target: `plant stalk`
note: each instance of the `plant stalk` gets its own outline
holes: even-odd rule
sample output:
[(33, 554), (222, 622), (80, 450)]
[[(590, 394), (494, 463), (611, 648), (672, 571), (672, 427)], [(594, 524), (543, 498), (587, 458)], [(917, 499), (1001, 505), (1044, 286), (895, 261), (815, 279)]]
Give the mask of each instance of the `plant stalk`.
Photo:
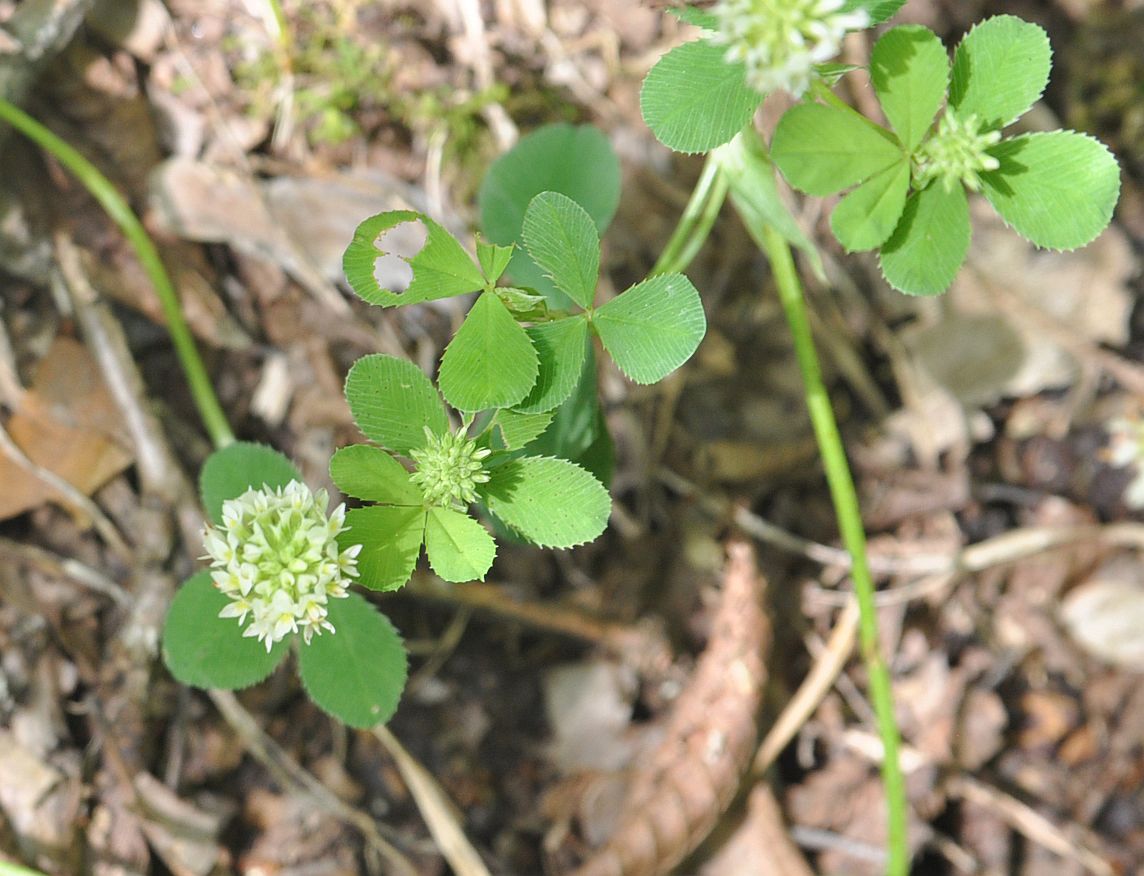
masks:
[(818, 361), (801, 285), (789, 245), (773, 227), (766, 225), (759, 229), (750, 229), (770, 261), (783, 308), (791, 333), (804, 385), (810, 417), (822, 460), (843, 544), (852, 558), (852, 575), (859, 612), (859, 640), (883, 751), (881, 770), (887, 806), (887, 876), (907, 876), (909, 863), (906, 829), (907, 809), (904, 780), (899, 761), (900, 739), (895, 717), (890, 674), (880, 650), (873, 582), (868, 563), (865, 533), (853, 479)]
[(188, 383), (202, 422), (216, 449), (232, 443), (235, 439), (212, 385), (180, 306), (178, 295), (151, 238), (124, 198), (113, 185), (96, 167), (74, 148), (19, 108), (0, 97), (0, 117), (52, 155), (79, 180), (115, 222), (129, 242), (154, 287), (164, 314), (177, 357)]
[(671, 237), (665, 245), (657, 261), (649, 273), (648, 278), (667, 273), (682, 272), (693, 259), (705, 242), (723, 204), (728, 188), (728, 181), (713, 153), (708, 156), (690, 198)]

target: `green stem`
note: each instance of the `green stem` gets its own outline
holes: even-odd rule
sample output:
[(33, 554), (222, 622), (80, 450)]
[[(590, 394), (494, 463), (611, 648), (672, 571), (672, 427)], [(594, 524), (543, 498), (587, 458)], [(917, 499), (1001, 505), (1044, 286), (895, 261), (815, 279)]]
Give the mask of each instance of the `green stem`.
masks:
[(17, 864), (0, 860), (0, 876), (47, 876), (40, 871), (31, 869)]
[(860, 616), (859, 624), (860, 646), (869, 679), (869, 688), (883, 749), (882, 776), (887, 803), (888, 845), (887, 875), (902, 876), (908, 872), (909, 860), (906, 832), (906, 802), (904, 781), (899, 762), (899, 735), (895, 717), (890, 675), (880, 650), (873, 582), (868, 564), (865, 534), (855, 487), (838, 428), (820, 370), (802, 290), (789, 245), (772, 226), (750, 230), (770, 261), (795, 348), (797, 360), (802, 374), (810, 417), (822, 459), (842, 540), (852, 559), (852, 575)]
[(123, 197), (106, 177), (80, 153), (33, 118), (4, 99), (0, 98), (0, 120), (5, 121), (54, 156), (59, 162), (76, 176), (119, 227), (131, 245), (157, 293), (177, 356), (187, 380), (201, 419), (216, 448), (220, 448), (234, 441), (234, 436), (218, 400), (181, 309), (177, 294), (152, 240)]
[(687, 267), (703, 245), (723, 204), (727, 192), (728, 182), (713, 154), (709, 154), (703, 169), (685, 209), (671, 237), (664, 247), (658, 260), (649, 273), (648, 278), (661, 274), (680, 272)]

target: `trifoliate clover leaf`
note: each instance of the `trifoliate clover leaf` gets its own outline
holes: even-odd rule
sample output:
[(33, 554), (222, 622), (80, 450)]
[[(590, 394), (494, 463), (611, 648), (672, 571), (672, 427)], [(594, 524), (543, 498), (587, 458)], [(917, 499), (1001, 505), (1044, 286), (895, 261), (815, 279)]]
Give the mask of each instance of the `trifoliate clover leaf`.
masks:
[[(830, 220), (836, 236), (849, 251), (880, 247), (880, 265), (888, 283), (910, 294), (937, 294), (948, 288), (966, 256), (971, 231), (965, 191), (982, 192), (1010, 226), (1037, 246), (1064, 250), (1088, 243), (1108, 225), (1119, 193), (1119, 170), (1110, 152), (1095, 140), (1066, 130), (1002, 139), (1002, 130), (1036, 102), (1047, 81), (1051, 53), (1044, 30), (1011, 16), (1000, 16), (978, 24), (957, 47), (951, 69), (935, 35), (916, 25), (891, 29), (875, 45), (871, 59), (871, 80), (894, 133), (875, 128), (852, 112), (832, 106), (805, 104), (790, 109), (778, 123), (772, 143), (773, 160), (792, 185), (810, 194), (827, 195), (858, 186), (839, 203)], [(948, 82), (948, 99), (944, 111), (938, 111)]]
[[(381, 354), (360, 359), (347, 378), (347, 395), (353, 415), (366, 434), (383, 447), (353, 446), (338, 451), (331, 461), (330, 476), (345, 493), (375, 503), (346, 513), (347, 531), (338, 537), (342, 543), (363, 545), (356, 557), (361, 584), (373, 590), (393, 590), (408, 582), (424, 544), (431, 568), (444, 579), (458, 583), (485, 577), (495, 556), (495, 543), (481, 524), (468, 514), (470, 506), (497, 501), (513, 507), (540, 509), (537, 522), (520, 524), (510, 506), (506, 523), (537, 544), (570, 546), (595, 537), (601, 531), (600, 496), (610, 510), (606, 489), (590, 475), (577, 467), (562, 500), (571, 503), (558, 512), (573, 523), (559, 528), (545, 522), (552, 486), (569, 477), (559, 467), (562, 459), (543, 464), (540, 474), (553, 473), (552, 483), (542, 476), (515, 478), (507, 500), (503, 473), (519, 463), (525, 472), (537, 471), (533, 457), (518, 458), (520, 449), (541, 434), (555, 416), (553, 410), (529, 412), (500, 409), (473, 435), (469, 435), (470, 416), (460, 430), (451, 429), (447, 413), (430, 381), (411, 363)], [(489, 484), (499, 476), (499, 487), (488, 494)], [(585, 477), (596, 487), (582, 483)]]

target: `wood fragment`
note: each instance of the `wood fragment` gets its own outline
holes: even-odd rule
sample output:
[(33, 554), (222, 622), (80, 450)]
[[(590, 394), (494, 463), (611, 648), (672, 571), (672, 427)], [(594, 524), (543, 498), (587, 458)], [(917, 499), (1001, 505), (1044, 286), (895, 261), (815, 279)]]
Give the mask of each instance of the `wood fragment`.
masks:
[(690, 682), (676, 702), (666, 726), (663, 740), (644, 761), (634, 766), (635, 776), (627, 792), (620, 820), (612, 837), (576, 870), (574, 876), (651, 876), (669, 873), (706, 839), (735, 795), (754, 750), (766, 671), (763, 655), (769, 643), (770, 627), (761, 603), (765, 584), (758, 572), (752, 547), (737, 541), (729, 545), (723, 587), (708, 646), (700, 658)]

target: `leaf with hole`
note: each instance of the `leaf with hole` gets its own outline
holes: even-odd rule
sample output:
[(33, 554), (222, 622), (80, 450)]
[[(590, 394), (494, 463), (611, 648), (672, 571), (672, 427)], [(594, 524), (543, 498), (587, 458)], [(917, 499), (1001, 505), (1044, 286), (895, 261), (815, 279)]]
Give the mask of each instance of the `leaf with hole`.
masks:
[[(391, 211), (373, 216), (360, 223), (343, 258), (343, 269), (351, 287), (364, 301), (387, 307), (445, 298), (481, 289), (486, 284), (482, 272), (463, 248), (444, 228), (423, 214), (412, 211)], [(412, 272), (403, 291), (384, 288), (378, 279), (379, 261), (387, 262), (387, 275)]]

